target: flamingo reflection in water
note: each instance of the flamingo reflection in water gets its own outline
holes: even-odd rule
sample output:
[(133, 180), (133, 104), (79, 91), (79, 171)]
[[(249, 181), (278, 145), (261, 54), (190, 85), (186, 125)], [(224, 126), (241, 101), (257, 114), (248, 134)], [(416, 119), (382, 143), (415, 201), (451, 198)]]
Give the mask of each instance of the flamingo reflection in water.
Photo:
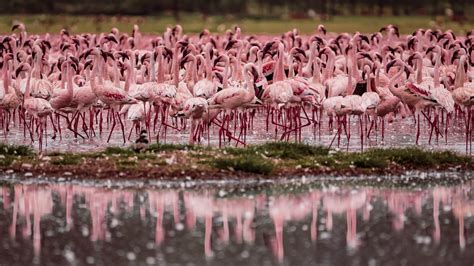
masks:
[[(35, 257), (40, 256), (43, 232), (42, 220), (55, 216), (55, 205), (60, 203), (64, 210), (63, 225), (66, 233), (76, 227), (82, 229), (82, 234), (94, 242), (110, 241), (111, 229), (125, 217), (132, 215), (135, 211), (143, 224), (155, 224), (155, 247), (167, 246), (167, 223), (173, 223), (176, 230), (186, 230), (190, 232), (201, 230), (196, 224), (204, 224), (204, 253), (206, 257), (213, 257), (216, 245), (220, 245), (219, 250), (232, 243), (251, 245), (255, 245), (257, 237), (263, 234), (264, 244), (279, 262), (284, 261), (285, 240), (284, 235), (286, 224), (296, 222), (305, 224), (309, 230), (309, 238), (315, 246), (318, 242), (318, 231), (324, 230), (328, 232), (335, 230), (334, 223), (333, 216), (346, 218), (346, 245), (349, 250), (357, 250), (362, 244), (357, 232), (358, 214), (363, 218), (362, 224), (370, 220), (370, 214), (373, 209), (372, 201), (381, 201), (392, 217), (392, 228), (395, 232), (402, 231), (410, 218), (405, 215), (410, 210), (414, 210), (415, 217), (421, 217), (423, 209), (432, 203), (433, 233), (434, 243), (439, 244), (441, 240), (441, 227), (439, 222), (440, 206), (444, 207), (443, 211), (451, 211), (458, 222), (459, 230), (459, 246), (462, 251), (466, 246), (466, 236), (465, 219), (474, 213), (474, 202), (468, 197), (473, 188), (468, 184), (452, 187), (436, 187), (422, 191), (416, 190), (362, 187), (357, 189), (343, 187), (327, 190), (315, 190), (298, 194), (275, 194), (270, 196), (262, 194), (251, 197), (217, 197), (215, 190), (195, 191), (165, 190), (151, 189), (141, 191), (130, 189), (112, 189), (65, 184), (49, 185), (29, 185), (15, 184), (11, 187), (3, 186), (0, 191), (4, 210), (11, 210), (11, 220), (9, 231), (10, 238), (14, 240), (18, 238), (18, 232), (25, 239), (31, 239)], [(79, 220), (75, 220), (78, 202), (83, 202), (82, 207), (90, 212), (90, 227), (84, 227)], [(273, 225), (273, 233), (259, 231), (255, 221), (262, 217), (268, 217)], [(326, 213), (325, 217), (318, 218), (318, 211)], [(167, 212), (173, 219), (165, 219)]]

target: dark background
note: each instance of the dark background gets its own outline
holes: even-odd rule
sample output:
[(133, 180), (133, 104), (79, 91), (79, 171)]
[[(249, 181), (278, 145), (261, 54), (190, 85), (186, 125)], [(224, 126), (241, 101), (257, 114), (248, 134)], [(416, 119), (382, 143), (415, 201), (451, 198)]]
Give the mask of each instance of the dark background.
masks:
[(464, 20), (472, 8), (474, 0), (377, 0), (250, 0), (1, 0), (0, 13), (9, 14), (15, 13), (30, 14), (47, 14), (59, 13), (68, 14), (145, 15), (154, 15), (166, 12), (178, 18), (187, 12), (200, 13), (204, 16), (230, 14), (243, 17), (263, 18), (287, 14), (292, 18), (304, 18), (308, 16), (308, 10), (313, 9), (322, 19), (335, 15), (411, 15), (445, 15), (447, 9), (451, 9), (454, 20)]

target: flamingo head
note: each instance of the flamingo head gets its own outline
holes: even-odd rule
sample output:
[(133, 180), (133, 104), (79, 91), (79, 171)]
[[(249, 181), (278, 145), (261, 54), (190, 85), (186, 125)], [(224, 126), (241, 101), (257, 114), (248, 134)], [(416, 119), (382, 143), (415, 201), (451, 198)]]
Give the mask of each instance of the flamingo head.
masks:
[(18, 77), (20, 73), (25, 72), (29, 72), (31, 70), (31, 66), (27, 63), (21, 63), (17, 68), (15, 71), (15, 77)]
[(13, 25), (11, 29), (12, 32), (16, 30), (17, 29), (22, 32), (26, 31), (26, 28), (24, 24), (22, 23), (17, 23)]

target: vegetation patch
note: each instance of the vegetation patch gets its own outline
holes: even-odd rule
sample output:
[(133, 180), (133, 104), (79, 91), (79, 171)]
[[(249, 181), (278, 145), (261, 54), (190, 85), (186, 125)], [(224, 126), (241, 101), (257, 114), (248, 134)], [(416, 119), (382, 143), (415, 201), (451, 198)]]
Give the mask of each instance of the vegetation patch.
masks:
[(257, 146), (256, 147), (257, 150), (262, 153), (269, 157), (275, 157), (283, 159), (298, 159), (309, 156), (324, 155), (328, 155), (330, 149), (320, 146), (313, 146), (306, 144), (297, 143), (279, 142), (271, 142)]
[(104, 154), (109, 155), (131, 155), (135, 154), (135, 151), (128, 147), (125, 148), (121, 147), (107, 147), (104, 152)]
[(472, 163), (472, 158), (466, 156), (462, 156), (450, 151), (426, 151), (416, 147), (410, 147), (406, 148), (378, 149), (371, 149), (365, 153), (368, 157), (373, 158), (384, 159), (401, 165), (410, 166), (429, 167), (438, 165), (449, 164), (465, 164)]
[(233, 155), (246, 155), (263, 154), (268, 157), (284, 159), (299, 159), (310, 156), (323, 155), (328, 155), (330, 149), (320, 146), (313, 146), (306, 144), (297, 143), (279, 142), (271, 142), (260, 145), (250, 146), (243, 148), (226, 148), (225, 151)]
[(0, 155), (0, 166), (6, 167), (11, 165), (15, 159), (11, 156)]
[(361, 154), (353, 161), (353, 165), (360, 168), (384, 168), (388, 166), (388, 162), (385, 158), (381, 157), (376, 157), (368, 155), (362, 154)]
[[(229, 176), (228, 170), (239, 172), (239, 176), (271, 175), (276, 177), (284, 175), (306, 175), (331, 174), (346, 175), (381, 173), (402, 173), (407, 170), (446, 169), (474, 170), (473, 162), (474, 158), (449, 151), (428, 151), (416, 147), (381, 149), (370, 149), (361, 153), (355, 152), (341, 152), (331, 151), (327, 148), (302, 144), (279, 142), (272, 142), (260, 145), (253, 145), (242, 148), (232, 148), (228, 147), (224, 149), (174, 144), (154, 144), (149, 146), (145, 152), (136, 153), (132, 147), (109, 147), (101, 152), (79, 153), (63, 153), (53, 152), (44, 157), (35, 155), (32, 149), (26, 146), (0, 145), (0, 170), (11, 170), (20, 172), (29, 171), (35, 171), (42, 174), (54, 174), (65, 170), (59, 166), (67, 165), (69, 169), (86, 178), (109, 178), (119, 171), (127, 171), (131, 177), (141, 178), (151, 176), (163, 178), (168, 177), (178, 178), (190, 175), (196, 178), (225, 178)], [(32, 168), (23, 165), (41, 166)], [(87, 167), (82, 166), (86, 160)]]
[(250, 173), (269, 175), (274, 169), (274, 165), (272, 162), (257, 155), (250, 156), (240, 156), (229, 158), (218, 158), (212, 161), (213, 166), (219, 169), (240, 171)]
[(149, 145), (147, 149), (145, 150), (148, 152), (153, 152), (157, 153), (167, 151), (187, 150), (198, 150), (202, 148), (199, 146), (188, 145), (178, 144), (165, 144), (157, 143), (159, 144), (155, 144)]
[(0, 143), (0, 155), (11, 155), (24, 156), (28, 156), (33, 154), (33, 150), (28, 146), (24, 145), (11, 145)]
[(56, 165), (76, 165), (81, 163), (82, 159), (82, 155), (78, 154), (74, 154), (67, 153), (63, 154), (59, 155), (61, 156), (55, 156), (54, 159), (51, 160), (51, 164)]

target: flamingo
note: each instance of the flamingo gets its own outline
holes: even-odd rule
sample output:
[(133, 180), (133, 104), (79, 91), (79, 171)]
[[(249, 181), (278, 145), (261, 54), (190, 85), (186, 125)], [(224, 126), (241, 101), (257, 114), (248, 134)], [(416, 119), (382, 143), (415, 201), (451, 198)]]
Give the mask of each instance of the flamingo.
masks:
[(416, 144), (419, 145), (420, 127), (420, 113), (422, 113), (426, 116), (423, 112), (425, 108), (437, 106), (444, 108), (447, 112), (452, 112), (454, 108), (452, 101), (453, 100), (446, 97), (446, 93), (440, 88), (437, 88), (431, 91), (424, 87), (418, 84), (418, 86), (410, 82), (406, 83), (405, 86), (401, 86), (397, 88), (394, 86), (404, 71), (405, 63), (400, 59), (396, 59), (387, 64), (387, 70), (395, 65), (401, 68), (391, 81), (389, 85), (389, 89), (394, 95), (398, 97), (406, 104), (412, 108), (414, 108), (417, 115), (417, 125)]
[(9, 131), (9, 127), (11, 112), (15, 112), (21, 102), (14, 90), (11, 86), (11, 76), (9, 72), (9, 62), (13, 59), (13, 55), (11, 53), (7, 53), (3, 55), (2, 68), (2, 72), (3, 80), (0, 80), (0, 109), (6, 111), (6, 121), (4, 127), (5, 136), (7, 136), (7, 132)]
[[(136, 100), (131, 97), (126, 91), (118, 87), (114, 84), (110, 82), (104, 82), (101, 74), (97, 73), (101, 66), (102, 61), (100, 59), (100, 50), (96, 48), (91, 51), (91, 54), (95, 56), (95, 60), (96, 66), (93, 71), (91, 79), (91, 87), (97, 98), (101, 101), (106, 105), (110, 107), (110, 111), (112, 115), (112, 126), (108, 137), (107, 142), (109, 142), (114, 128), (116, 124), (116, 118), (118, 119), (121, 126), (123, 139), (124, 143), (126, 142), (124, 127), (121, 117), (118, 111), (115, 110), (115, 106), (116, 107), (123, 104), (129, 104), (136, 103)], [(99, 79), (98, 83), (96, 83), (96, 79), (97, 75)]]
[[(226, 88), (218, 92), (211, 97), (208, 101), (210, 106), (217, 105), (223, 109), (227, 112), (232, 111), (238, 108), (242, 108), (246, 105), (254, 102), (255, 98), (255, 92), (252, 80), (258, 79), (258, 71), (256, 67), (253, 63), (249, 63), (244, 66), (243, 71), (245, 82), (245, 87), (234, 87)], [(224, 133), (225, 129), (224, 128), (226, 124), (229, 125), (230, 121), (230, 114), (225, 114), (225, 115), (220, 132), (220, 136)], [(241, 130), (243, 130), (245, 137), (247, 128), (246, 121), (246, 116), (244, 113), (243, 121), (241, 125)], [(253, 79), (250, 78), (249, 73), (252, 73)]]
[(184, 101), (182, 110), (180, 110), (176, 115), (192, 119), (190, 133), (189, 138), (189, 142), (191, 145), (200, 140), (200, 133), (204, 130), (204, 126), (202, 123), (208, 112), (209, 105), (207, 100), (205, 98), (197, 97), (191, 97)]
[(466, 152), (469, 150), (470, 153), (472, 150), (472, 143), (471, 139), (473, 123), (472, 118), (472, 107), (474, 104), (474, 82), (465, 82), (466, 78), (466, 74), (465, 65), (467, 57), (465, 55), (460, 58), (458, 67), (458, 71), (456, 75), (456, 88), (451, 92), (454, 100), (459, 106), (463, 106), (466, 110), (467, 115), (466, 122), (466, 131), (465, 135), (466, 141)]
[(212, 45), (211, 43), (207, 43), (204, 49), (205, 51), (205, 64), (204, 66), (205, 70), (205, 74), (206, 74), (204, 79), (200, 79), (194, 86), (193, 91), (194, 96), (197, 97), (202, 97), (207, 99), (209, 98), (217, 92), (217, 85), (212, 79), (211, 61), (211, 57), (210, 53), (212, 49)]
[[(32, 116), (37, 123), (39, 138), (39, 150), (42, 151), (43, 138), (44, 130), (43, 125), (45, 121), (43, 119), (46, 117), (51, 116), (53, 109), (50, 103), (46, 99), (32, 97), (30, 94), (31, 87), (30, 85), (31, 83), (32, 69), (27, 63), (23, 63), (19, 65), (16, 71), (16, 77), (18, 77), (20, 72), (27, 72), (27, 80), (25, 86), (25, 91), (23, 103), (23, 107), (26, 113)], [(54, 128), (54, 122), (53, 125)]]

